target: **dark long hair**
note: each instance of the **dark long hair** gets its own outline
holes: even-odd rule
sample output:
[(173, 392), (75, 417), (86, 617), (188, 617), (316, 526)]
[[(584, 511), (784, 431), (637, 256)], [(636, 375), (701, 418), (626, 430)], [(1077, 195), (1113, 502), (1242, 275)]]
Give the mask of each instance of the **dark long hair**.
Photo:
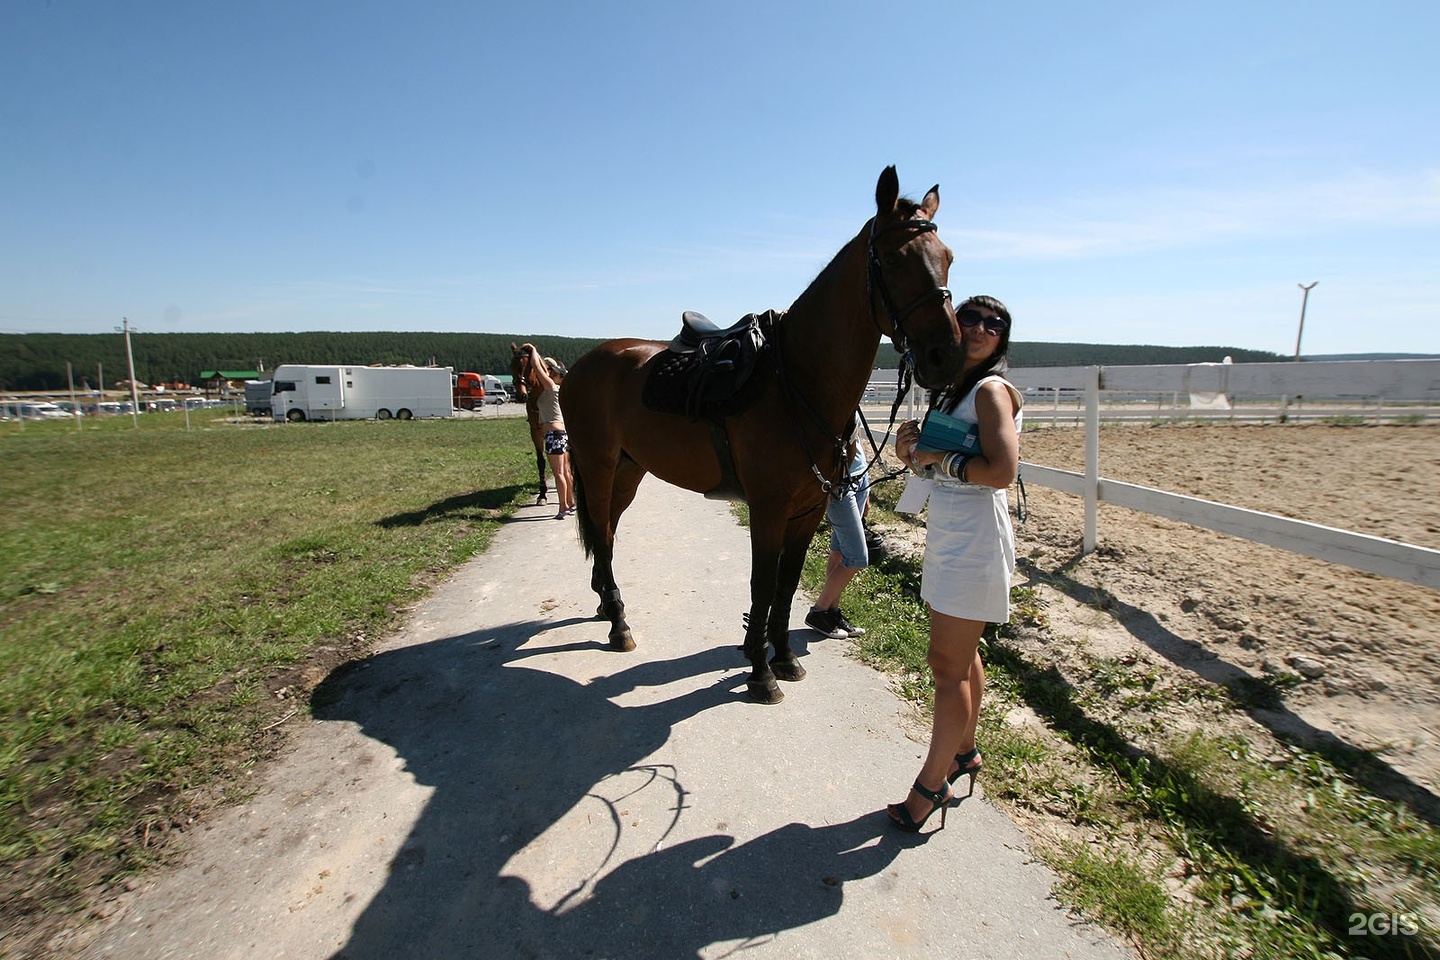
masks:
[(966, 372), (957, 383), (941, 390), (932, 391), (930, 395), (930, 406), (951, 414), (962, 399), (986, 376), (1003, 373), (1008, 367), (1007, 359), (1011, 336), (1012, 320), (1007, 307), (996, 298), (984, 295), (971, 296), (955, 308), (957, 314), (968, 306), (976, 306), (988, 308), (1006, 321), (1006, 326), (999, 336), (999, 342), (995, 350), (987, 360), (979, 366)]

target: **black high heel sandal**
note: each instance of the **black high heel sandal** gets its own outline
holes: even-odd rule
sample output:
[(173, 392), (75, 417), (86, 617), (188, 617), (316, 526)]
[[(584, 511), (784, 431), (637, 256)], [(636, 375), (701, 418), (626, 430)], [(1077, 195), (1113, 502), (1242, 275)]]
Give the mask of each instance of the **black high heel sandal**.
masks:
[[(946, 778), (948, 783), (953, 786), (961, 777), (966, 775), (970, 777), (969, 788), (970, 794), (973, 794), (975, 778), (983, 769), (983, 760), (979, 756), (978, 746), (963, 754), (958, 754), (954, 757), (958, 765), (957, 770)], [(972, 767), (971, 762), (981, 760)]]
[(887, 808), (890, 820), (894, 826), (907, 832), (918, 833), (931, 816), (939, 809), (941, 818), (939, 829), (944, 829), (947, 810), (954, 797), (947, 781), (942, 791), (932, 791), (925, 787), (917, 780), (913, 785), (913, 791), (932, 802), (932, 808), (918, 822), (911, 816), (903, 801), (897, 804), (890, 804)]

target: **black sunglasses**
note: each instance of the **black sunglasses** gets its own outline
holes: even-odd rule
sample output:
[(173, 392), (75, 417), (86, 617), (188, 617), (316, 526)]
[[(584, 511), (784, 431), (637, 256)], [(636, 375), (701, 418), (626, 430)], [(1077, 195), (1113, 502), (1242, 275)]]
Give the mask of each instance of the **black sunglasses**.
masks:
[(993, 335), (999, 335), (1009, 328), (1009, 322), (1000, 316), (986, 316), (977, 310), (971, 309), (966, 309), (957, 312), (956, 316), (962, 327), (971, 328), (983, 324), (986, 331)]

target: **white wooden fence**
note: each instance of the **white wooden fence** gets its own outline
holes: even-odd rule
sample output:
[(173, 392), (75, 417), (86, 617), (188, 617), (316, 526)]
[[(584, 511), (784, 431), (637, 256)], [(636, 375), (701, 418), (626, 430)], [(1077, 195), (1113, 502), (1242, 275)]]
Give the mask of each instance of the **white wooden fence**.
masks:
[(1032, 368), (1011, 370), (1006, 376), (1019, 388), (1033, 391), (1049, 389), (1079, 391), (1085, 406), (1085, 469), (1082, 474), (1022, 461), (1024, 480), (1085, 498), (1083, 549), (1087, 554), (1096, 548), (1098, 502), (1108, 502), (1358, 569), (1440, 590), (1440, 551), (1116, 481), (1100, 477), (1100, 395), (1103, 390), (1349, 398), (1372, 398), (1432, 404), (1440, 400), (1440, 360), (1401, 360), (1291, 363)]

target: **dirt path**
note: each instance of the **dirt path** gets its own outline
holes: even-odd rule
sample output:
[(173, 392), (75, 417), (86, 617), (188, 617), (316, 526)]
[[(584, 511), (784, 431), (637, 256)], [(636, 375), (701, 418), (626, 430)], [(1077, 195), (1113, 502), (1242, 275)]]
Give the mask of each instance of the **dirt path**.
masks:
[(888, 688), (887, 679), (801, 627), (792, 637), (809, 675), (773, 707), (745, 702), (739, 616), (748, 604), (748, 541), (727, 507), (648, 479), (623, 525), (615, 561), (639, 647), (629, 655), (610, 652), (572, 524), (553, 521), (553, 507), (524, 508), (483, 556), (461, 568), (369, 657), (332, 674), (315, 690), (315, 721), (296, 722), (293, 750), (266, 771), (254, 799), (191, 829), (179, 866), (157, 873), (64, 946), (68, 955), (127, 958), (664, 957), (849, 957), (1122, 960), (1133, 955), (1106, 933), (1074, 921), (1048, 897), (1056, 877), (1034, 860), (1019, 829), (978, 793), (952, 810), (941, 833), (916, 838), (889, 827), (883, 805), (903, 795), (923, 753), (909, 709)]

